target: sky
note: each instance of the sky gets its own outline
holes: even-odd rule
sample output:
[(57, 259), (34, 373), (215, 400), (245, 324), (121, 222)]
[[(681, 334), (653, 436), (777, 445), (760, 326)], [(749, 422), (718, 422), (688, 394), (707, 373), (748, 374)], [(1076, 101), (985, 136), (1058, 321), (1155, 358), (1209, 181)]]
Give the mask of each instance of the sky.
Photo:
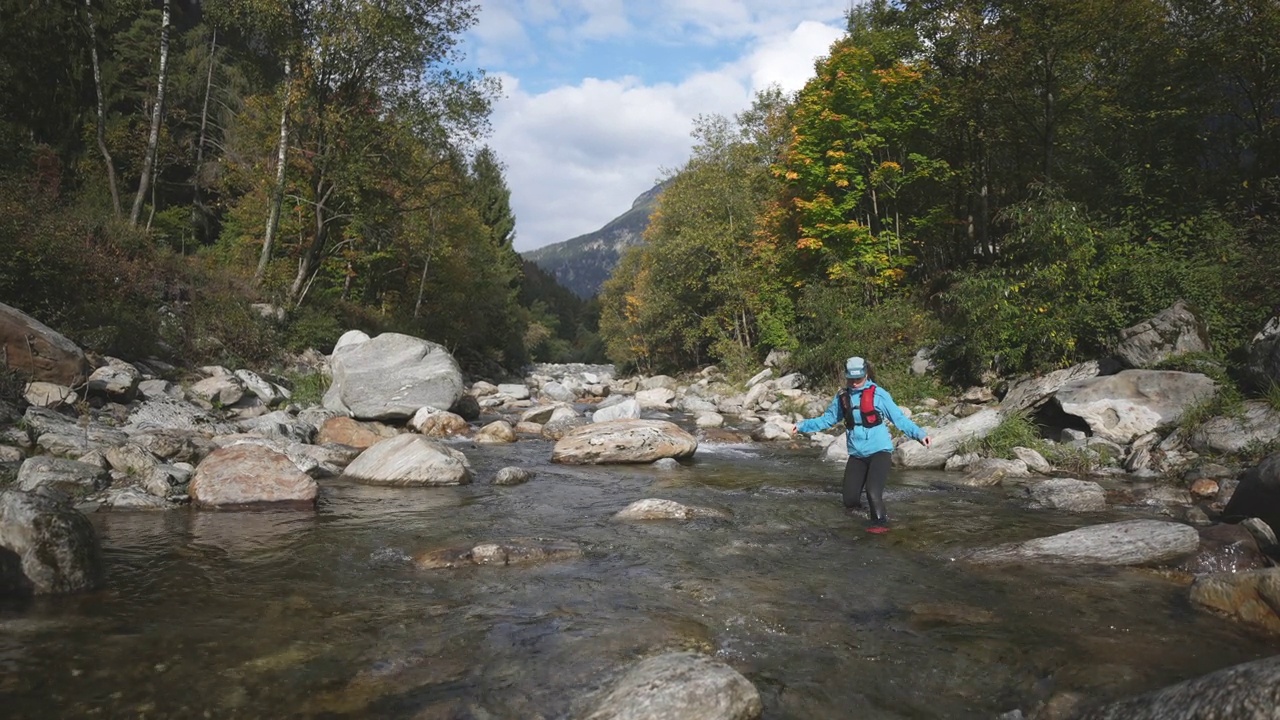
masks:
[(516, 249), (523, 252), (596, 230), (631, 207), (634, 200), (688, 160), (694, 119), (700, 115), (734, 115), (749, 107), (754, 93), (776, 84), (789, 92), (799, 89), (813, 74), (813, 64), (842, 33), (850, 0), (481, 0), (480, 20), (464, 41), (469, 61), (503, 82), (502, 97), (495, 103), (489, 144), (503, 162), (516, 222)]

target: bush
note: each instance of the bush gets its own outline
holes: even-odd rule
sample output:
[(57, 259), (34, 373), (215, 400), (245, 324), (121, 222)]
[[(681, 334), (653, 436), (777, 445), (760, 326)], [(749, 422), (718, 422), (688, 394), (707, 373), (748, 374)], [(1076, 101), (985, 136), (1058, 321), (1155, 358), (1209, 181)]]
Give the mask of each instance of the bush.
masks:
[[(908, 398), (924, 391), (920, 381), (909, 375), (908, 369), (918, 349), (932, 344), (937, 334), (936, 322), (923, 307), (907, 298), (892, 298), (874, 306), (865, 305), (861, 297), (850, 293), (848, 289), (833, 284), (807, 288), (799, 304), (798, 334), (801, 348), (792, 355), (795, 368), (814, 381), (844, 385), (843, 372), (845, 359), (855, 355), (865, 357), (874, 368), (876, 381), (883, 384), (897, 399)], [(934, 383), (927, 386), (930, 392), (942, 389)]]
[(974, 439), (961, 443), (958, 453), (977, 452), (985, 457), (1011, 459), (1015, 457), (1012, 451), (1014, 447), (1026, 447), (1042, 453), (1048, 452), (1050, 446), (1042, 437), (1038, 429), (1025, 413), (1016, 413), (1005, 417), (997, 427), (982, 440)]

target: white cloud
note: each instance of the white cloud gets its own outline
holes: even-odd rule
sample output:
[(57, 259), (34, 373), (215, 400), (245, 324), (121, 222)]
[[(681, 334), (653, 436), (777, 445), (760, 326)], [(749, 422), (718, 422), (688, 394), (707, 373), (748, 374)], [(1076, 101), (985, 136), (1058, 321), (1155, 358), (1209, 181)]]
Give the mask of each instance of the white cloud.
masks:
[[(491, 144), (505, 164), (517, 225), (516, 249), (524, 251), (593, 231), (628, 209), (636, 197), (653, 186), (664, 170), (677, 168), (689, 158), (693, 118), (703, 114), (733, 115), (748, 107), (753, 93), (775, 83), (793, 92), (813, 74), (813, 64), (842, 33), (844, 4), (804, 0), (794, 5), (836, 9), (833, 22), (826, 24), (832, 12), (797, 13), (790, 2), (784, 11), (764, 2), (717, 0), (658, 0), (649, 8), (666, 14), (667, 22), (707, 29), (722, 28), (745, 40), (741, 57), (716, 68), (690, 75), (676, 82), (648, 84), (634, 77), (604, 79), (590, 78), (542, 92), (530, 92), (520, 79), (524, 72), (500, 71), (506, 97), (495, 106)], [(485, 5), (481, 38), (509, 38), (511, 53), (533, 51), (517, 44), (531, 32), (515, 33), (506, 25), (506, 17), (541, 18), (552, 25), (539, 32), (559, 35), (567, 42), (593, 31), (606, 36), (620, 19), (622, 3), (587, 0), (496, 0)], [(595, 15), (579, 13), (589, 6), (597, 10)], [(811, 20), (793, 19), (802, 13)]]

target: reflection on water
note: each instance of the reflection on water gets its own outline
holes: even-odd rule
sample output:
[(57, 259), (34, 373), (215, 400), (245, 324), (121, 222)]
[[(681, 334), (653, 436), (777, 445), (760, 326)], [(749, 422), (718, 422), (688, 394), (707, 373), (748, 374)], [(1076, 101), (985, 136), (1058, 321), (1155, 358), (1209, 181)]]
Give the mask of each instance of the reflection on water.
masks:
[[(323, 482), (318, 511), (95, 514), (108, 561), (109, 587), (95, 594), (0, 605), (0, 705), (6, 718), (90, 717), (208, 718), (570, 718), (613, 668), (660, 649), (687, 648), (715, 654), (747, 675), (762, 692), (768, 718), (986, 718), (1066, 689), (1101, 698), (1138, 692), (1277, 651), (1277, 646), (1189, 606), (1184, 587), (1144, 571), (1105, 569), (973, 567), (952, 561), (958, 550), (1126, 517), (1124, 511), (1078, 516), (1024, 510), (1001, 490), (954, 489), (933, 472), (896, 473), (886, 499), (896, 527), (887, 536), (870, 536), (840, 510), (837, 466), (818, 463), (814, 453), (747, 445), (710, 446), (681, 467), (576, 467), (549, 465), (550, 443), (526, 440), (511, 446), (463, 446), (475, 468), (477, 483), (459, 488), (373, 488), (339, 480)], [(408, 558), (427, 549), (524, 536), (563, 538), (582, 543), (585, 558), (545, 566), (418, 571)], [(634, 500), (653, 496), (726, 510), (732, 519), (621, 524), (610, 516)], [(492, 487), (487, 479), (507, 464), (531, 467), (538, 475), (522, 487)]]

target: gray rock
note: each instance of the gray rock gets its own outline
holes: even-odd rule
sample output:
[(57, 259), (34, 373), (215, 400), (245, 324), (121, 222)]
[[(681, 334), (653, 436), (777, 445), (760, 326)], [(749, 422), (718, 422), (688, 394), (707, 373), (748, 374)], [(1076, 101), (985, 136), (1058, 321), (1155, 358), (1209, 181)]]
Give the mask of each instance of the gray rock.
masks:
[(635, 394), (634, 399), (642, 408), (667, 410), (671, 409), (671, 403), (676, 397), (674, 390), (662, 387), (658, 387), (653, 389), (641, 390)]
[(544, 405), (530, 408), (522, 413), (518, 422), (527, 422), (543, 424), (549, 421), (558, 408), (563, 407), (560, 405)]
[(1134, 565), (1154, 565), (1178, 560), (1195, 552), (1199, 546), (1200, 536), (1196, 529), (1184, 524), (1152, 520), (1133, 520), (1085, 527), (1051, 536), (974, 551), (967, 559), (982, 563), (1012, 563), (1030, 561), (1059, 564)]
[(444, 548), (420, 554), (414, 557), (414, 564), (421, 569), (444, 569), (475, 565), (495, 565), (499, 566), (524, 565), (581, 558), (584, 552), (578, 543), (564, 540), (540, 538), (516, 538), (510, 540)]
[(1188, 407), (1212, 397), (1216, 390), (1215, 382), (1204, 375), (1169, 371), (1128, 370), (1114, 375), (1072, 382), (1059, 389), (1054, 398), (1065, 413), (1085, 419), (1094, 435), (1114, 442), (1127, 444), (1137, 437), (1176, 422)]
[(292, 442), (311, 443), (316, 434), (316, 428), (307, 421), (301, 420), (285, 411), (281, 410), (239, 422), (238, 427), (244, 432)]
[(469, 484), (472, 478), (470, 465), (465, 455), (459, 451), (419, 435), (404, 434), (378, 443), (366, 450), (346, 468), (345, 475), (366, 484), (377, 485), (424, 487)]
[(773, 371), (769, 368), (765, 368), (747, 381), (746, 386), (747, 388), (751, 388), (772, 378), (773, 376)]
[(753, 720), (761, 716), (762, 704), (758, 691), (748, 680), (728, 665), (707, 656), (688, 652), (673, 652), (649, 658), (632, 665), (597, 702), (584, 720)]
[(577, 415), (556, 417), (554, 413), (552, 418), (543, 424), (541, 434), (544, 438), (557, 441), (580, 427), (589, 425), (590, 421)]
[(131, 402), (135, 396), (143, 375), (132, 365), (116, 358), (106, 357), (106, 364), (94, 370), (88, 379), (88, 387), (91, 392), (122, 402)]
[(1027, 378), (1019, 380), (1012, 385), (1001, 401), (1001, 408), (1010, 414), (1037, 407), (1047, 401), (1061, 388), (1070, 383), (1109, 374), (1119, 369), (1103, 362), (1091, 361), (1076, 366), (1052, 372), (1042, 377)]
[(934, 371), (935, 367), (930, 350), (926, 348), (922, 348), (917, 351), (910, 364), (909, 369), (910, 374), (915, 375), (924, 375)]
[(470, 426), (463, 417), (455, 413), (431, 407), (425, 407), (418, 410), (409, 421), (408, 426), (418, 433), (428, 437), (449, 437), (463, 435), (470, 431)]
[(552, 462), (571, 464), (647, 463), (664, 457), (683, 458), (692, 457), (697, 450), (698, 440), (671, 422), (657, 420), (617, 420), (608, 422), (590, 424), (576, 429), (558, 440), (553, 448)]
[(1068, 478), (1054, 478), (1035, 483), (1027, 487), (1026, 491), (1030, 498), (1032, 507), (1061, 510), (1071, 512), (1093, 512), (1105, 510), (1106, 506), (1105, 492), (1099, 483)]
[(797, 373), (791, 373), (781, 377), (774, 382), (774, 386), (778, 391), (793, 390), (797, 390), (804, 386), (806, 379), (804, 375)]
[(66, 501), (46, 495), (15, 490), (0, 491), (0, 594), (50, 594), (78, 592), (95, 589), (103, 583), (104, 567), (100, 545), (92, 526), (85, 516), (71, 507)]
[(1073, 716), (1072, 720), (1275, 720), (1280, 703), (1280, 655), (1241, 664), (1159, 690), (1085, 711)]
[(641, 415), (641, 406), (635, 399), (627, 399), (610, 406), (597, 409), (592, 415), (592, 422), (603, 422), (622, 419), (639, 419)]
[(24, 461), (19, 468), (15, 485), (18, 490), (33, 492), (43, 487), (50, 488), (76, 499), (106, 487), (110, 481), (110, 474), (102, 468), (73, 460), (48, 456), (37, 456)]
[(1089, 435), (1084, 431), (1072, 428), (1063, 428), (1060, 434), (1060, 441), (1064, 443), (1082, 442), (1088, 439)]
[(522, 484), (529, 481), (534, 476), (533, 472), (523, 468), (515, 467), (504, 467), (495, 475), (492, 484), (502, 486), (512, 486)]
[(258, 398), (267, 406), (274, 406), (291, 398), (292, 393), (286, 389), (268, 381), (252, 371), (242, 369), (235, 371), (234, 375), (248, 391)]
[(1249, 518), (1242, 521), (1240, 525), (1250, 532), (1260, 546), (1264, 547), (1274, 546), (1279, 542), (1273, 528), (1259, 518)]
[(181, 506), (178, 504), (152, 494), (137, 487), (128, 486), (109, 488), (98, 496), (101, 509), (125, 511), (154, 511), (174, 509)]
[(540, 390), (540, 394), (544, 397), (554, 402), (559, 402), (570, 403), (577, 399), (577, 393), (560, 383), (555, 381), (544, 384)]
[(335, 355), (341, 350), (361, 344), (370, 340), (370, 336), (359, 330), (351, 330), (344, 333), (338, 340), (335, 345), (331, 354)]
[(189, 403), (167, 397), (146, 400), (132, 410), (125, 425), (125, 429), (130, 432), (155, 431), (153, 430), (169, 431), (178, 430), (219, 434), (234, 431), (232, 425), (218, 422), (212, 415)]
[(138, 397), (144, 400), (148, 400), (166, 397), (176, 399), (181, 399), (182, 395), (181, 388), (166, 380), (160, 379), (150, 379), (140, 381), (138, 388)]
[(1250, 445), (1267, 446), (1280, 440), (1280, 413), (1272, 409), (1265, 401), (1249, 400), (1244, 403), (1242, 416), (1218, 417), (1212, 418), (1195, 429), (1187, 439), (1188, 445), (1197, 452), (1219, 454), (1238, 454)]
[(1026, 464), (1021, 460), (1010, 460), (994, 458), (984, 458), (966, 467), (966, 475), (961, 479), (955, 482), (972, 487), (986, 487), (1000, 485), (1006, 479), (1017, 479), (1031, 477)]
[(1248, 360), (1246, 364), (1246, 374), (1257, 388), (1264, 389), (1274, 385), (1280, 385), (1280, 314), (1271, 318), (1264, 327), (1250, 342), (1248, 350)]
[(1258, 518), (1272, 528), (1280, 528), (1280, 451), (1267, 457), (1257, 465), (1245, 471), (1239, 478), (1239, 483), (1223, 511), (1224, 520), (1236, 521), (1248, 518)]
[(947, 459), (943, 469), (948, 472), (961, 472), (966, 470), (972, 465), (976, 463), (982, 459), (978, 453), (974, 452), (954, 455)]
[(785, 368), (791, 360), (791, 352), (784, 349), (774, 348), (767, 355), (764, 361), (765, 366), (771, 368)]
[[(497, 420), (486, 425), (477, 432), (474, 438), (475, 442), (482, 444), (504, 444), (516, 442), (517, 438), (514, 429), (510, 423), (504, 420)], [(537, 432), (541, 434), (541, 426)]]
[(1013, 454), (1027, 466), (1027, 468), (1033, 472), (1045, 475), (1052, 471), (1052, 467), (1048, 461), (1037, 451), (1031, 448), (1019, 447), (1014, 447), (1012, 450)]
[(46, 382), (32, 382), (27, 385), (23, 394), (23, 399), (30, 405), (42, 408), (54, 409), (74, 404), (78, 399), (75, 391), (68, 387)]
[(684, 505), (670, 500), (649, 498), (637, 501), (632, 503), (614, 515), (615, 519), (622, 520), (664, 520), (668, 519), (689, 520), (700, 518), (710, 518), (723, 519), (728, 517), (728, 513), (710, 508)]
[(718, 408), (717, 404), (704, 398), (693, 395), (686, 395), (678, 401), (677, 406), (681, 409), (691, 414), (698, 414), (716, 412)]
[(189, 390), (192, 396), (206, 401), (216, 407), (230, 407), (240, 401), (245, 396), (245, 388), (241, 381), (233, 375), (218, 375), (201, 380), (191, 386)]
[(364, 420), (403, 420), (409, 418), (422, 407), (450, 408), (464, 393), (464, 384), (460, 368), (451, 354), (442, 345), (398, 333), (384, 333), (370, 340), (336, 349), (331, 359), (332, 384), (324, 396), (324, 407)]
[(91, 370), (82, 350), (64, 336), (16, 308), (0, 303), (0, 355), (8, 367), (23, 373), (32, 381), (47, 382), (74, 388), (83, 387)]
[(668, 389), (674, 391), (678, 386), (678, 382), (672, 377), (665, 375), (658, 375), (643, 379), (639, 383), (639, 390)]
[(1209, 340), (1205, 325), (1184, 301), (1179, 300), (1172, 306), (1147, 320), (1120, 332), (1120, 341), (1116, 348), (1116, 355), (1129, 366), (1135, 368), (1151, 368), (1172, 357), (1190, 353), (1203, 353), (1209, 351)]
[(695, 425), (700, 428), (717, 428), (722, 427), (725, 423), (725, 418), (717, 412), (703, 412), (698, 415), (695, 421)]
[(497, 388), (497, 393), (508, 397), (514, 400), (525, 400), (530, 399), (531, 395), (529, 388), (523, 384), (499, 384)]
[(917, 442), (904, 442), (895, 449), (893, 457), (895, 465), (910, 469), (931, 469), (944, 467), (946, 462), (965, 441), (983, 439), (1004, 420), (1004, 412), (996, 408), (988, 408), (944, 427), (934, 429), (931, 433), (931, 446), (927, 448)]

